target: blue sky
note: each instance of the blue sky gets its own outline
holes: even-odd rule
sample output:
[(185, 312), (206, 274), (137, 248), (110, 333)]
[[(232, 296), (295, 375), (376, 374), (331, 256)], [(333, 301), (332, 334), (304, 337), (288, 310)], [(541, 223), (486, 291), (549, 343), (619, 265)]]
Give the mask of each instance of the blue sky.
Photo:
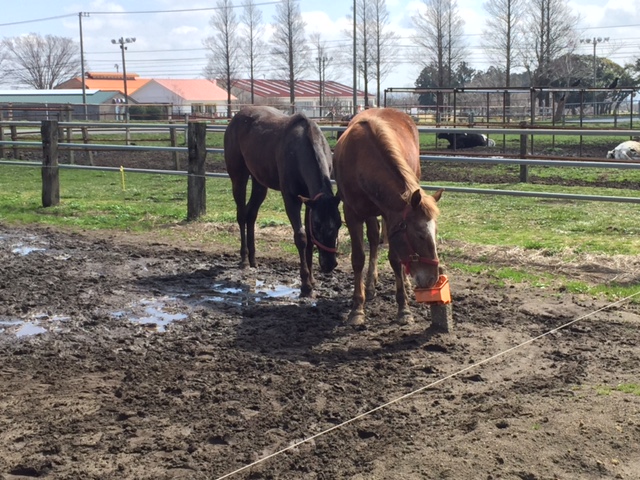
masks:
[[(139, 0), (135, 1), (79, 0), (30, 0), (4, 2), (0, 22), (0, 39), (34, 32), (42, 35), (51, 34), (79, 39), (79, 12), (92, 12), (82, 19), (84, 47), (88, 71), (114, 71), (121, 68), (121, 51), (111, 40), (121, 37), (136, 37), (136, 42), (128, 47), (126, 58), (127, 71), (137, 73), (144, 77), (181, 78), (200, 78), (206, 61), (202, 40), (213, 33), (208, 24), (215, 1), (195, 1), (180, 5), (174, 0)], [(580, 16), (581, 35), (585, 38), (610, 38), (597, 45), (598, 56), (606, 56), (622, 65), (640, 56), (640, 0), (611, 0), (607, 1), (575, 0), (568, 4)], [(333, 63), (325, 78), (350, 84), (352, 76), (349, 67), (350, 41), (344, 34), (352, 28), (350, 17), (352, 0), (299, 0), (308, 33), (319, 32), (325, 42)], [(383, 88), (412, 86), (422, 67), (413, 57), (411, 18), (423, 2), (419, 0), (386, 0), (392, 28), (400, 38), (400, 48), (393, 71), (383, 82)], [(458, 0), (458, 5), (465, 22), (465, 37), (470, 52), (469, 61), (474, 68), (486, 70), (491, 64), (480, 54), (480, 40), (486, 17), (481, 0)], [(273, 21), (275, 1), (257, 0), (263, 13), (263, 23), (268, 24)], [(267, 64), (259, 74), (267, 78), (277, 76)], [(584, 44), (578, 53), (593, 53), (593, 46)], [(306, 78), (316, 78), (310, 71)]]

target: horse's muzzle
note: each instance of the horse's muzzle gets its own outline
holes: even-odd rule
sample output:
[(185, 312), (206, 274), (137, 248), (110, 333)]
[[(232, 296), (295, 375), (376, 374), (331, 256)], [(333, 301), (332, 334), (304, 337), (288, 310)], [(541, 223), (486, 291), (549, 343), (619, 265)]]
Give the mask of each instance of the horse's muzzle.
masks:
[(319, 261), (320, 269), (322, 273), (329, 273), (333, 271), (337, 267), (338, 261), (337, 263), (336, 253), (320, 252), (319, 257)]

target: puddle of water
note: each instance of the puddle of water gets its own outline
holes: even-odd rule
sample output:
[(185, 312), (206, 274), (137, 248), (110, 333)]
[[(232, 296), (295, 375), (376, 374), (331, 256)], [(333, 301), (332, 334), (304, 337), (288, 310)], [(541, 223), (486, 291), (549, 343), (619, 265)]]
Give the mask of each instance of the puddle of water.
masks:
[(16, 336), (19, 337), (33, 336), (47, 332), (47, 330), (33, 322), (25, 322), (16, 332)]
[(300, 294), (300, 290), (301, 289), (285, 285), (265, 285), (264, 281), (257, 280), (256, 283), (255, 292), (266, 296), (270, 298), (286, 298), (291, 299), (298, 298)]
[(11, 252), (18, 255), (25, 256), (35, 252), (45, 251), (45, 249), (36, 247), (28, 246), (22, 244), (18, 244), (12, 248)]
[(143, 299), (138, 303), (132, 306), (130, 311), (120, 311), (112, 312), (111, 315), (116, 318), (125, 318), (134, 323), (151, 327), (158, 332), (165, 332), (167, 327), (173, 322), (186, 319), (188, 315), (184, 313), (175, 312), (175, 309), (168, 304), (177, 300), (175, 297), (163, 297), (152, 299)]
[(60, 323), (69, 321), (71, 317), (59, 315), (55, 315), (51, 316), (44, 313), (38, 313), (31, 315), (30, 320), (14, 319), (0, 319), (0, 333), (13, 334), (18, 338), (31, 336), (60, 330)]
[(217, 293), (231, 295), (235, 295), (243, 293), (243, 289), (242, 288), (234, 287), (228, 287), (223, 284), (214, 284), (213, 286), (213, 290)]

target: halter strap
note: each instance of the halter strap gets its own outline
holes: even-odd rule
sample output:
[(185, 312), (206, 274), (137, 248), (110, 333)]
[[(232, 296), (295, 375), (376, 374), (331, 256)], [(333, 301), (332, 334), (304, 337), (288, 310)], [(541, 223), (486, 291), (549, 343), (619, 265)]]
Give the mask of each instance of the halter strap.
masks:
[[(337, 248), (329, 247), (324, 245), (318, 241), (315, 237), (313, 233), (313, 221), (312, 217), (313, 213), (313, 209), (308, 206), (309, 210), (308, 227), (309, 231), (309, 235), (313, 244), (320, 249), (326, 252), (331, 253), (337, 253)], [(314, 201), (319, 199), (324, 194), (320, 191), (312, 200)]]
[(403, 214), (403, 218), (399, 225), (389, 237), (391, 237), (399, 232), (403, 232), (405, 241), (409, 249), (409, 253), (406, 259), (399, 259), (404, 268), (407, 275), (410, 275), (410, 268), (412, 263), (423, 263), (429, 265), (438, 266), (440, 262), (436, 259), (432, 259), (425, 257), (421, 257), (413, 248), (407, 234), (407, 229), (406, 218), (411, 207), (410, 204), (405, 207)]

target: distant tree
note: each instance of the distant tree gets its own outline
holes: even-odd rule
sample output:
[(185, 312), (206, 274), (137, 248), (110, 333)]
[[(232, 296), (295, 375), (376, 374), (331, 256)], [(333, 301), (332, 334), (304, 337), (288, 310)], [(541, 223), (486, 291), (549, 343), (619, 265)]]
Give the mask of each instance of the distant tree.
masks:
[[(436, 87), (443, 88), (452, 85), (455, 70), (465, 57), (465, 46), (462, 38), (464, 22), (459, 14), (456, 0), (423, 0), (424, 8), (412, 18), (416, 33), (414, 40), (419, 47), (419, 55), (417, 59), (430, 70), (435, 68), (435, 75)], [(437, 95), (437, 105), (442, 106), (444, 97), (440, 91)]]
[(42, 36), (33, 33), (29, 35), (4, 39), (1, 44), (1, 48), (7, 59), (8, 68), (5, 75), (11, 80), (31, 86), (36, 89), (51, 89), (63, 81), (76, 77), (80, 74), (80, 57), (79, 46), (70, 38), (51, 35)]
[(391, 72), (392, 64), (397, 48), (395, 45), (397, 38), (394, 32), (389, 31), (389, 14), (387, 9), (385, 0), (370, 0), (371, 4), (371, 55), (373, 67), (372, 77), (376, 82), (376, 105), (381, 106), (381, 82)]
[(362, 76), (364, 96), (364, 108), (369, 107), (369, 93), (368, 86), (371, 79), (370, 73), (371, 67), (371, 38), (372, 34), (371, 4), (371, 0), (356, 0), (355, 4), (356, 10), (356, 39), (357, 49), (356, 60), (358, 68)]
[[(542, 87), (549, 86), (555, 78), (555, 73), (552, 67), (553, 61), (565, 54), (572, 52), (577, 42), (577, 25), (580, 17), (571, 13), (567, 0), (529, 0), (528, 23), (525, 30), (525, 43), (527, 47), (524, 51), (524, 67), (531, 76), (532, 86)], [(537, 97), (540, 105), (549, 104), (549, 97), (546, 93)]]
[(625, 65), (625, 69), (630, 72), (630, 74), (633, 80), (633, 85), (640, 86), (640, 58), (637, 58), (635, 62), (635, 63)]
[(250, 86), (251, 104), (255, 103), (254, 94), (255, 71), (259, 69), (261, 65), (261, 60), (264, 56), (266, 44), (262, 39), (264, 30), (264, 26), (262, 22), (262, 13), (256, 4), (254, 0), (245, 0), (243, 11), (241, 17), (243, 33), (242, 48), (247, 64), (249, 72)]
[(221, 86), (227, 91), (227, 117), (231, 118), (232, 114), (231, 93), (232, 88), (238, 76), (240, 61), (240, 44), (238, 34), (238, 24), (232, 0), (218, 0), (216, 4), (217, 8), (209, 23), (215, 34), (207, 38), (203, 42), (205, 47), (210, 50), (207, 54), (208, 62), (205, 68), (205, 76), (212, 80), (221, 81)]
[(8, 55), (0, 42), (0, 84), (4, 83), (4, 79), (8, 77), (9, 70), (8, 65)]
[(493, 61), (504, 73), (504, 78), (501, 83), (507, 88), (511, 86), (511, 75), (513, 68), (517, 66), (517, 58), (521, 53), (523, 45), (522, 41), (526, 7), (525, 0), (488, 0), (483, 6), (488, 15), (486, 27), (483, 31), (482, 43), (486, 49), (488, 55)]
[[(438, 66), (434, 63), (431, 63), (423, 68), (415, 82), (415, 88), (436, 89), (439, 85), (438, 77), (439, 75)], [(418, 94), (418, 103), (421, 105), (435, 106), (437, 100), (435, 91), (431, 92), (426, 92)]]
[(295, 84), (308, 67), (310, 52), (305, 36), (305, 23), (302, 18), (299, 3), (295, 0), (281, 0), (276, 6), (273, 25), (274, 31), (271, 41), (275, 62), (280, 71), (286, 72), (286, 76), (290, 92), (290, 103), (291, 113), (295, 112)]

